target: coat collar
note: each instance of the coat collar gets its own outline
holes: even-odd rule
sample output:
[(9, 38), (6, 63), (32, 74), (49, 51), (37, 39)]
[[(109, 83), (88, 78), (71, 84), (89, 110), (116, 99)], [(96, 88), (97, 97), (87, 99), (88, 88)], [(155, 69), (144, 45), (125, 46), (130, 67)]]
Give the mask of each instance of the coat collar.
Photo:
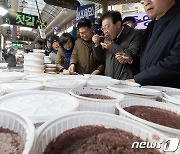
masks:
[(65, 57), (65, 54), (62, 48), (61, 48), (57, 51), (59, 52), (61, 56)]
[(179, 12), (180, 14), (180, 8), (179, 10), (180, 6), (180, 3), (176, 2), (177, 3), (173, 6), (171, 6), (173, 7), (169, 9), (164, 16), (161, 17), (158, 21), (158, 23), (165, 25), (165, 24), (169, 23), (169, 21), (173, 19), (173, 17), (177, 15)]
[(120, 32), (114, 40), (115, 43), (118, 39), (119, 41), (119, 39), (122, 35), (126, 35), (130, 32), (132, 28), (126, 25), (124, 25), (121, 32)]

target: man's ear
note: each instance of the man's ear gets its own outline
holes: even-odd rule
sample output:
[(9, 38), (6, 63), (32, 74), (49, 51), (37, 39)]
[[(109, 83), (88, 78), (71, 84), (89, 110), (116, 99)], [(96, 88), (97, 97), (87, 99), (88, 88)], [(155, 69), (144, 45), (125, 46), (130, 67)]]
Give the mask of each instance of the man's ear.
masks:
[(121, 28), (122, 26), (122, 22), (120, 21), (118, 21), (116, 22), (117, 28)]

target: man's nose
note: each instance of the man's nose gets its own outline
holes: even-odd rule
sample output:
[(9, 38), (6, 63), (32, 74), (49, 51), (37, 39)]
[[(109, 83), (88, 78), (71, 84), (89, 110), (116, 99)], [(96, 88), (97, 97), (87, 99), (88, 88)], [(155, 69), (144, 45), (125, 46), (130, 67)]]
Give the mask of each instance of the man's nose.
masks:
[(105, 30), (104, 33), (105, 35), (108, 34), (108, 30)]

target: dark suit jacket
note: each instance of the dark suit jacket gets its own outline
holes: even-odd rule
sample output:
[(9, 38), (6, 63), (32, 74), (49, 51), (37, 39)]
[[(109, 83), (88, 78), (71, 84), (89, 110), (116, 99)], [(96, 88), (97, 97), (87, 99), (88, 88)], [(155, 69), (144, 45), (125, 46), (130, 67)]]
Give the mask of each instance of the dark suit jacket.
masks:
[(107, 50), (103, 50), (100, 44), (99, 46), (94, 48), (94, 50), (98, 59), (105, 62), (105, 75), (117, 79), (122, 79), (120, 80), (131, 78), (133, 78), (134, 72), (132, 71), (134, 71), (131, 66), (132, 65), (127, 63), (125, 64), (121, 64), (116, 60), (115, 55), (116, 53), (121, 52), (125, 52), (130, 54), (131, 55), (136, 55), (139, 50), (140, 45), (141, 41), (142, 35), (139, 31), (133, 29), (128, 26), (124, 26), (124, 28), (123, 30), (117, 39), (115, 39), (111, 49)]
[(177, 4), (171, 8), (165, 15), (158, 20), (157, 21), (153, 20), (149, 25), (145, 33), (145, 37), (143, 40), (145, 41), (141, 44), (143, 45), (143, 50), (140, 61), (140, 68), (141, 72), (134, 77), (135, 81), (141, 84), (142, 85), (155, 85), (175, 87), (180, 88), (180, 5), (178, 4)]

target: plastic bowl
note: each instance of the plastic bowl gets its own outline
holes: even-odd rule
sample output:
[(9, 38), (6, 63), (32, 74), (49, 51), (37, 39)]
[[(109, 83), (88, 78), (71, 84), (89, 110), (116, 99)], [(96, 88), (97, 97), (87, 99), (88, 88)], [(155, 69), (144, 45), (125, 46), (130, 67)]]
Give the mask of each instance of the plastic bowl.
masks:
[(0, 127), (7, 128), (12, 131), (18, 133), (22, 138), (25, 143), (24, 145), (25, 145), (24, 149), (23, 154), (27, 154), (31, 153), (33, 148), (33, 144), (35, 143), (35, 128), (31, 121), (26, 117), (25, 116), (20, 114), (13, 111), (11, 111), (7, 109), (0, 108)]
[(156, 90), (152, 89), (138, 87), (134, 86), (124, 85), (119, 84), (117, 85), (108, 86), (107, 88), (112, 91), (118, 93), (123, 93), (125, 96), (125, 98), (139, 98), (150, 99), (155, 100), (162, 95), (161, 91)]
[[(67, 114), (63, 116), (54, 119), (48, 122), (43, 124), (42, 126), (38, 128), (37, 133), (37, 138), (34, 151), (34, 154), (42, 154), (49, 143), (58, 136), (65, 131), (79, 126), (94, 125), (104, 125), (105, 127), (112, 128), (117, 128), (130, 132), (144, 140), (153, 141), (163, 141), (167, 139), (168, 137), (160, 132), (152, 128), (140, 123), (133, 120), (127, 118), (105, 113), (97, 112), (92, 112), (88, 111), (90, 112), (79, 112)], [(159, 138), (158, 140), (156, 139)]]
[(47, 81), (43, 83), (44, 87), (44, 90), (50, 91), (54, 91), (61, 92), (69, 94), (69, 90), (73, 88), (81, 87), (82, 86), (86, 86), (86, 80), (74, 79), (75, 80), (65, 79), (59, 79), (59, 78), (56, 80), (47, 80)]
[[(70, 94), (79, 100), (80, 104), (80, 111), (94, 111), (105, 112), (114, 114), (115, 112), (115, 104), (124, 98), (124, 95), (122, 94), (118, 94), (118, 95), (108, 90), (103, 88), (87, 87), (80, 87), (72, 89), (69, 92)], [(91, 98), (80, 96), (82, 94), (98, 94), (108, 96), (115, 98), (116, 99), (99, 99)]]
[(70, 112), (79, 110), (79, 102), (73, 97), (69, 95), (63, 93), (46, 91), (35, 90), (29, 91), (31, 90), (27, 91), (15, 92), (14, 93), (8, 94), (1, 97), (0, 98), (0, 107), (10, 109), (19, 113), (23, 114), (31, 119), (34, 124), (41, 124), (57, 116)]
[[(15, 80), (17, 81), (10, 82), (0, 83), (0, 88), (1, 86), (2, 90), (3, 88), (6, 94), (15, 92), (19, 91), (30, 90), (42, 90), (43, 88), (43, 87), (42, 83), (34, 81), (22, 80)], [(1, 91), (0, 94), (1, 96)]]
[(180, 139), (180, 130), (168, 127), (151, 122), (140, 118), (124, 110), (125, 107), (140, 105), (141, 106), (147, 106), (154, 107), (162, 109), (165, 109), (174, 112), (178, 114), (180, 114), (180, 108), (177, 108), (176, 106), (156, 101), (144, 99), (125, 99), (120, 102), (116, 104), (116, 108), (117, 107), (119, 111), (119, 115), (125, 116), (132, 119), (142, 123), (150, 126), (156, 129), (157, 129), (162, 132), (171, 137), (179, 137)]

